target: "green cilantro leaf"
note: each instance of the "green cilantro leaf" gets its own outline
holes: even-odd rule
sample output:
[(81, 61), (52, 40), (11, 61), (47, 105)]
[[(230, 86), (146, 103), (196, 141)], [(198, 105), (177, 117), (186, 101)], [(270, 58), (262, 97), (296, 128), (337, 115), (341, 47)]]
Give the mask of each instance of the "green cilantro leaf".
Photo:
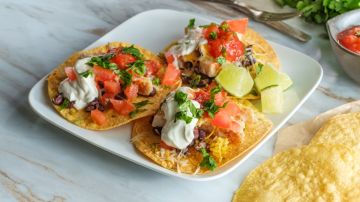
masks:
[(79, 75), (85, 78), (89, 77), (87, 76), (92, 76), (93, 74), (94, 73), (90, 70), (89, 70), (79, 73)]
[(153, 84), (157, 86), (161, 85), (160, 84), (160, 79), (158, 78), (154, 78), (152, 81)]
[(174, 98), (175, 100), (178, 104), (179, 105), (181, 105), (186, 102), (187, 98), (187, 94), (181, 91), (176, 91)]
[(203, 158), (201, 163), (200, 164), (201, 167), (205, 167), (211, 170), (214, 170), (217, 166), (216, 162), (212, 156), (207, 152), (205, 148), (202, 147), (200, 150), (202, 154)]
[(131, 114), (129, 114), (131, 118), (135, 117), (137, 114), (143, 112), (147, 110), (145, 109), (140, 109), (143, 107), (147, 105), (148, 104), (152, 104), (148, 101), (150, 100), (143, 100), (145, 101), (136, 102), (138, 103), (133, 103), (133, 105), (137, 108), (131, 112), (129, 113)]
[(132, 76), (128, 71), (124, 70), (118, 70), (117, 73), (118, 71), (118, 75), (120, 75), (120, 79), (122, 80), (124, 84), (123, 83), (124, 87), (125, 87), (131, 84), (132, 80)]
[(134, 47), (134, 45), (129, 46), (131, 47), (124, 47), (122, 50), (123, 53), (132, 55), (133, 56), (137, 59), (141, 59), (143, 58), (143, 54), (141, 54), (140, 50)]
[(217, 33), (213, 31), (213, 33), (212, 31), (209, 35), (210, 39), (214, 40), (217, 39)]
[(129, 63), (129, 68), (134, 70), (134, 72), (140, 75), (144, 75), (146, 73), (146, 69), (147, 70), (143, 60), (138, 60), (134, 62), (130, 64)]
[[(92, 57), (89, 62), (85, 63), (88, 65), (92, 67), (95, 65), (101, 66), (102, 67), (106, 69), (110, 69), (111, 64), (109, 60), (113, 57), (114, 57), (114, 54), (112, 53), (108, 54), (104, 54), (106, 55)], [(114, 64), (113, 62), (112, 64)]]
[(190, 19), (187, 27), (191, 29), (192, 28), (194, 28), (195, 24), (195, 18), (191, 18), (193, 19)]
[(229, 24), (225, 22), (223, 23), (219, 26), (220, 29), (224, 31), (228, 31), (229, 27)]
[(259, 63), (258, 63), (255, 68), (256, 74), (256, 75), (260, 74), (260, 73), (262, 70), (264, 66), (263, 64)]
[(199, 82), (200, 84), (201, 79), (201, 75), (194, 73), (189, 77), (191, 78), (190, 83), (189, 83), (191, 87), (195, 87), (198, 86)]
[(175, 116), (175, 122), (178, 120), (182, 120), (186, 122), (186, 124), (188, 124), (192, 121), (192, 117), (187, 115), (186, 111), (180, 111), (176, 113)]
[(210, 94), (212, 98), (216, 95), (215, 94), (219, 93), (220, 91), (221, 93), (222, 87), (219, 85), (215, 87), (210, 90)]
[(214, 118), (215, 114), (219, 109), (220, 108), (216, 105), (215, 104), (214, 99), (210, 99), (209, 101), (204, 102), (203, 107), (204, 111), (208, 112), (209, 116), (212, 118)]
[(219, 56), (217, 59), (217, 62), (221, 65), (225, 63), (226, 61), (226, 60), (223, 56)]
[(70, 101), (66, 98), (64, 98), (64, 100), (62, 104), (60, 106), (61, 111), (62, 110), (68, 108), (69, 108), (70, 104)]

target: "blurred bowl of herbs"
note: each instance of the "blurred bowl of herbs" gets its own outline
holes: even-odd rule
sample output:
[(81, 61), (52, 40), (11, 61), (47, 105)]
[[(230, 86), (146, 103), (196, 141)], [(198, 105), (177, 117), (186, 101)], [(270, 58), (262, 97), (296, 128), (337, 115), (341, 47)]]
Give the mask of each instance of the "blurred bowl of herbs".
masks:
[(293, 8), (295, 8), (302, 13), (302, 17), (307, 21), (312, 22), (319, 24), (326, 24), (327, 20), (331, 18), (344, 13), (348, 11), (360, 8), (360, 0), (274, 0), (281, 6), (285, 6), (287, 5)]

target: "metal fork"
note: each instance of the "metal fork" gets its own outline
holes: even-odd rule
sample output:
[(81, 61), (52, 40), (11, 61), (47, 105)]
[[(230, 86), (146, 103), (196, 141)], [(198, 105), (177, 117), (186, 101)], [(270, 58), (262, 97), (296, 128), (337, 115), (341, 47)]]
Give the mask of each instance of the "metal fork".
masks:
[(233, 7), (242, 12), (246, 14), (251, 16), (254, 20), (259, 21), (280, 21), (288, 19), (302, 15), (301, 14), (301, 13), (296, 11), (292, 12), (278, 13), (274, 13), (257, 9), (246, 4), (245, 3), (238, 0), (199, 0), (202, 1), (211, 2), (224, 4)]

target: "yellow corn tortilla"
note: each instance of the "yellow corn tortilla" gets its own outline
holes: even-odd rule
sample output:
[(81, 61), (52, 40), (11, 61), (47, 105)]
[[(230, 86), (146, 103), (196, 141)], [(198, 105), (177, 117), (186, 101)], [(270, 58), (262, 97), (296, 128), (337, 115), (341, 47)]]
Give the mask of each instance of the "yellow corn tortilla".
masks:
[[(187, 153), (184, 155), (175, 150), (170, 150), (160, 149), (159, 144), (161, 140), (160, 136), (154, 133), (151, 125), (152, 117), (150, 116), (135, 121), (133, 126), (132, 135), (132, 142), (137, 149), (147, 157), (163, 167), (177, 172), (193, 174), (209, 172), (209, 170), (204, 168), (200, 168), (199, 164), (202, 162), (202, 155), (200, 152), (196, 151), (194, 147), (190, 147)], [(221, 162), (217, 162), (218, 167), (224, 166), (227, 163), (233, 159), (243, 154), (252, 148), (261, 140), (265, 137), (272, 127), (272, 123), (262, 114), (252, 107), (251, 103), (247, 101), (242, 101), (236, 100), (236, 103), (242, 108), (254, 111), (254, 122), (246, 122), (245, 133), (244, 138), (241, 142), (229, 144), (229, 150), (222, 158)]]
[(334, 144), (341, 144), (352, 148), (360, 152), (360, 112), (354, 112), (352, 113), (340, 114), (333, 117), (326, 122), (319, 130), (312, 139), (310, 143), (311, 144), (329, 143)]
[[(67, 120), (83, 128), (94, 130), (104, 130), (113, 128), (130, 122), (136, 119), (154, 114), (157, 110), (163, 100), (164, 100), (168, 93), (182, 85), (180, 79), (177, 84), (171, 87), (158, 86), (156, 95), (148, 98), (139, 95), (136, 99), (131, 102), (136, 103), (145, 100), (149, 100), (151, 104), (146, 105), (141, 109), (146, 109), (146, 111), (140, 112), (134, 117), (126, 116), (118, 114), (117, 112), (110, 107), (106, 108), (104, 112), (107, 121), (104, 125), (99, 125), (93, 122), (91, 118), (90, 113), (85, 111), (84, 109), (78, 110), (74, 108), (68, 109), (61, 109), (61, 107), (53, 104), (54, 108)], [(118, 42), (112, 42), (107, 44), (90, 50), (86, 50), (74, 53), (63, 63), (51, 72), (48, 78), (48, 94), (50, 99), (54, 98), (58, 93), (58, 89), (60, 82), (64, 80), (66, 77), (64, 70), (65, 67), (74, 66), (77, 60), (81, 58), (96, 55), (106, 54), (110, 48), (127, 47), (133, 44)], [(158, 71), (164, 72), (165, 68), (164, 63), (157, 55), (141, 47), (135, 45), (145, 57), (143, 58), (158, 61), (162, 68)]]
[(320, 201), (359, 201), (360, 193), (360, 156), (353, 150), (345, 146), (336, 144), (317, 144), (291, 149), (280, 153), (270, 159), (255, 169), (248, 175), (234, 195), (232, 202), (243, 202), (254, 201), (258, 202), (281, 201), (297, 201), (301, 202)]

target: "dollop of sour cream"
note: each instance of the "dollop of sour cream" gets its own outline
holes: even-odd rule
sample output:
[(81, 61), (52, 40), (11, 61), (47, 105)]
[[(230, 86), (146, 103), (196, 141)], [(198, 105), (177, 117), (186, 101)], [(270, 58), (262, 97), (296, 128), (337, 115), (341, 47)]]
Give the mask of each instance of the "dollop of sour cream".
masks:
[(188, 29), (187, 33), (183, 38), (178, 41), (176, 45), (172, 46), (169, 51), (175, 55), (179, 56), (182, 55), (186, 55), (192, 53), (200, 43), (201, 44), (207, 43), (207, 41), (203, 36), (203, 29), (199, 27), (194, 27), (196, 28)]
[[(165, 142), (166, 144), (170, 146), (181, 150), (186, 148), (193, 141), (194, 137), (194, 129), (199, 119), (193, 117), (191, 122), (187, 124), (184, 120), (175, 120), (175, 115), (179, 110), (177, 102), (174, 98), (175, 92), (172, 92), (166, 99), (166, 101), (161, 105), (161, 110), (164, 115), (165, 124), (160, 121), (160, 126), (158, 121), (153, 121), (153, 127), (159, 126), (163, 127), (161, 131), (161, 140)], [(191, 89), (187, 87), (182, 87), (177, 89), (188, 94)], [(200, 104), (194, 100), (190, 100), (196, 108), (200, 108)], [(192, 116), (189, 108), (187, 112), (186, 110), (187, 115)]]
[(74, 107), (79, 110), (85, 108), (89, 102), (93, 101), (94, 99), (98, 97), (99, 93), (97, 88), (93, 74), (88, 75), (86, 78), (79, 74), (91, 69), (91, 66), (85, 64), (90, 61), (92, 57), (88, 57), (79, 60), (76, 62), (75, 67), (76, 80), (71, 81), (68, 78), (62, 81), (59, 86), (58, 91), (64, 95), (70, 101), (74, 101)]

